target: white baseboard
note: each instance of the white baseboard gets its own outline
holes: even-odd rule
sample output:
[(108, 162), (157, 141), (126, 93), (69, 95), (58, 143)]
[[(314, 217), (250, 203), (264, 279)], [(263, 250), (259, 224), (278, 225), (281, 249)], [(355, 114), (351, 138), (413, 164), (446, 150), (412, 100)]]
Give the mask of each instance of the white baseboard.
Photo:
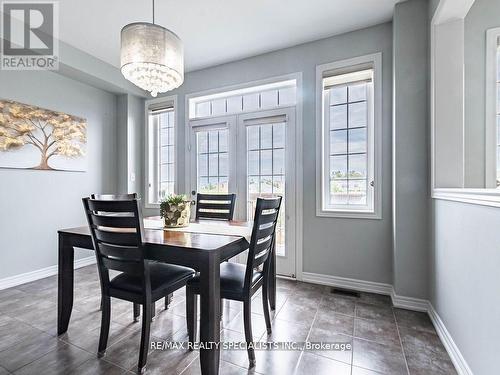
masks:
[(395, 308), (396, 307), (415, 311), (428, 312), (429, 307), (429, 303), (427, 300), (410, 297), (408, 297), (397, 295), (393, 288), (391, 295), (392, 302)]
[(459, 349), (445, 325), (434, 308), (430, 302), (428, 305), (428, 313), (438, 334), (454, 365), (459, 375), (473, 375), (473, 373)]
[(415, 311), (427, 312), (459, 375), (474, 375), (446, 327), (432, 305), (428, 300), (402, 296), (396, 294), (392, 285), (388, 284), (374, 282), (333, 276), (303, 272), (302, 276), (302, 281), (318, 284), (339, 287), (363, 292), (367, 292), (390, 295), (394, 306), (397, 307)]
[[(21, 274), (5, 278), (0, 280), (0, 290), (1, 290), (16, 286), (41, 279), (47, 277), (52, 276), (57, 274), (58, 270), (58, 265), (54, 265), (45, 268)], [(74, 265), (75, 269), (83, 267), (88, 265), (95, 264), (96, 260), (95, 256), (91, 256), (75, 260)]]
[(332, 286), (359, 291), (368, 292), (387, 295), (391, 295), (393, 287), (389, 284), (361, 280), (320, 274), (306, 272), (302, 272), (302, 281), (318, 284)]

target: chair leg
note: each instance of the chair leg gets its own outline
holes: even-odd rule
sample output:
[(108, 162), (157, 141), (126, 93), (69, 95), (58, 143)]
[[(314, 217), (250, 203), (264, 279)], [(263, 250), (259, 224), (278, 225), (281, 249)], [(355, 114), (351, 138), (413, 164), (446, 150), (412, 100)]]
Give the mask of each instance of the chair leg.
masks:
[(156, 305), (154, 301), (151, 305), (151, 321), (153, 321), (156, 315)]
[(272, 332), (270, 314), (269, 310), (268, 295), (267, 281), (265, 280), (263, 284), (262, 291), (262, 296), (263, 308), (266, 325), (267, 330), (267, 334), (271, 334)]
[(106, 351), (110, 325), (111, 301), (109, 296), (102, 296), (101, 302), (102, 308), (102, 314), (101, 323), (100, 336), (98, 348), (98, 356), (103, 357)]
[(170, 293), (169, 295), (165, 297), (165, 310), (169, 310), (168, 309), (173, 299), (173, 293)]
[(150, 328), (152, 316), (152, 304), (144, 304), (143, 307), (142, 330), (141, 334), (140, 351), (139, 357), (138, 368), (139, 373), (144, 373), (146, 365), (149, 346), (150, 332)]
[(245, 338), (247, 346), (247, 350), (249, 359), (249, 367), (251, 368), (256, 365), (255, 353), (253, 347), (252, 348), (253, 342), (252, 330), (251, 323), (251, 297), (244, 301), (244, 322)]
[(133, 305), (133, 312), (134, 322), (138, 322), (138, 319), (140, 315), (140, 305), (135, 303)]
[(187, 286), (186, 288), (186, 312), (187, 326), (189, 341), (191, 344), (195, 344), (197, 333), (197, 295), (191, 291)]

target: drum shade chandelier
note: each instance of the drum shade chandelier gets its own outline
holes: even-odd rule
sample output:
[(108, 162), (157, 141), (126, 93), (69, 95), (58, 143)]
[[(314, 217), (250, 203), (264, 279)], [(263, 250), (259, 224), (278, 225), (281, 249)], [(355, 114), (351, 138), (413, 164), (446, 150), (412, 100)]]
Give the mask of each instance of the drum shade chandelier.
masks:
[(184, 77), (184, 57), (182, 41), (175, 33), (155, 23), (155, 5), (153, 0), (152, 6), (153, 10), (153, 18), (152, 23), (142, 22), (131, 23), (123, 27), (121, 31), (121, 71), (124, 77), (135, 85), (148, 92), (155, 98), (158, 93), (163, 93), (175, 89), (183, 83)]

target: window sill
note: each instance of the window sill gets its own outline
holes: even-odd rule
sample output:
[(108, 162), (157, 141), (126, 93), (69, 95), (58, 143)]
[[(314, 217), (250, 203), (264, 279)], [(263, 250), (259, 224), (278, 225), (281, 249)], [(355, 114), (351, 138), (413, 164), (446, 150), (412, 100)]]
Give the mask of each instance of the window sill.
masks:
[(432, 194), (433, 199), (453, 201), (471, 204), (494, 207), (500, 207), (500, 190), (494, 189), (484, 189), (442, 188), (434, 188)]
[(366, 219), (381, 220), (382, 216), (380, 212), (368, 211), (351, 211), (331, 210), (327, 210), (317, 209), (316, 214), (317, 217), (341, 218), (356, 219)]

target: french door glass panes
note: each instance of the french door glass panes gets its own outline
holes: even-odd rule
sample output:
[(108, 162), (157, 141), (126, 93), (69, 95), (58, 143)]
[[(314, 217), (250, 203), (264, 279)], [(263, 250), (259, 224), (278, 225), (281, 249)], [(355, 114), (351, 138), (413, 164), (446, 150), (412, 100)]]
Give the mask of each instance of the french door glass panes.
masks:
[(228, 133), (226, 129), (214, 129), (212, 130), (204, 130), (196, 132), (197, 168), (197, 191), (200, 193), (228, 193), (229, 172), (228, 163)]
[[(295, 155), (287, 153), (288, 145), (295, 144), (294, 126), (295, 122), (295, 112), (291, 109), (278, 109), (262, 112), (250, 112), (245, 114), (208, 119), (192, 120), (189, 153), (190, 173), (189, 171), (190, 189), (193, 195), (197, 193), (233, 193), (237, 195), (234, 214), (236, 220), (253, 220), (257, 197), (283, 196), (278, 222), (276, 236), (277, 272), (282, 275), (293, 276), (295, 272), (295, 240), (293, 228), (295, 227), (295, 172), (293, 168), (295, 164)], [(236, 257), (235, 261), (244, 262), (243, 257)]]
[(330, 151), (329, 160), (330, 192), (330, 205), (367, 205), (367, 169), (368, 165), (367, 154), (367, 125), (368, 119), (367, 82), (335, 86), (330, 89), (329, 128)]
[[(271, 124), (251, 125), (246, 127), (247, 151), (247, 215), (249, 220), (253, 220), (256, 201), (258, 197), (269, 197), (275, 195), (281, 195), (284, 199), (285, 195), (285, 152), (286, 130), (285, 123), (269, 123)], [(285, 202), (283, 198), (281, 206), (276, 235), (276, 249), (277, 255), (284, 255), (285, 247)]]
[(158, 116), (160, 132), (160, 154), (159, 152), (160, 169), (159, 173), (160, 187), (159, 196), (161, 198), (174, 193), (175, 174), (174, 169), (175, 158), (174, 145), (175, 140), (174, 119), (174, 111), (165, 111), (153, 116)]

